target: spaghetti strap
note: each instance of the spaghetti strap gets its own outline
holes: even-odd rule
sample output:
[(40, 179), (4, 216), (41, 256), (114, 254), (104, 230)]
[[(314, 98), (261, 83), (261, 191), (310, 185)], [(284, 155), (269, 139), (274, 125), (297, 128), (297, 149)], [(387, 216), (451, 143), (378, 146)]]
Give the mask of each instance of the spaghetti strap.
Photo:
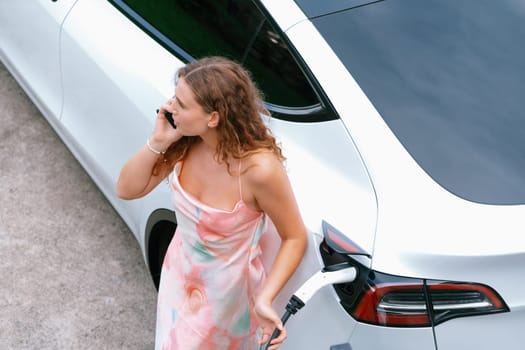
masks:
[(242, 166), (242, 159), (239, 159), (238, 173), (239, 191), (240, 199), (241, 203), (243, 201), (242, 190), (241, 172)]

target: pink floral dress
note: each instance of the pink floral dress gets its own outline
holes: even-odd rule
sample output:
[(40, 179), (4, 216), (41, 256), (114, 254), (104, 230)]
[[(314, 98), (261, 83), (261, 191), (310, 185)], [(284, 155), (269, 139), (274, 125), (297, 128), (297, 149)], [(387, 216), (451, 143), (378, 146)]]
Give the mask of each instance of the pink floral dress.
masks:
[(265, 278), (265, 274), (260, 255), (259, 239), (266, 228), (266, 215), (250, 208), (242, 201), (242, 190), (239, 176), (240, 200), (232, 211), (225, 211), (209, 207), (195, 199), (181, 187), (179, 180), (182, 164), (177, 162), (172, 181), (174, 203), (178, 224), (175, 235), (167, 250), (162, 269), (158, 297), (156, 336), (156, 350), (248, 350), (258, 349), (257, 325), (253, 313), (253, 297), (261, 287)]

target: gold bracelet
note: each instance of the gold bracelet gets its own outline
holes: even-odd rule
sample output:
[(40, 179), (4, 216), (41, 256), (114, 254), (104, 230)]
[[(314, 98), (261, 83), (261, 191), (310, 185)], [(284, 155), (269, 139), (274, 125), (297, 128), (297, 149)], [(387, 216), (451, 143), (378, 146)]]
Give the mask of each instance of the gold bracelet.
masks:
[(154, 153), (158, 155), (164, 155), (166, 151), (159, 151), (155, 149), (151, 146), (149, 138), (148, 137), (146, 144), (149, 150)]

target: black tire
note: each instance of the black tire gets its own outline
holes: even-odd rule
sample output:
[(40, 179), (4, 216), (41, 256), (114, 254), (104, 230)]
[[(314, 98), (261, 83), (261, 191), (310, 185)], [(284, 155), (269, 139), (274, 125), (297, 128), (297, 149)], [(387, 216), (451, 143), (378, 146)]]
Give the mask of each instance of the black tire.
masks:
[[(148, 226), (147, 253), (147, 257), (150, 273), (155, 287), (158, 291), (160, 280), (160, 276), (164, 258), (169, 245), (175, 233), (175, 230), (177, 226), (175, 216), (172, 212), (168, 212), (171, 217), (165, 218), (165, 214), (163, 219), (158, 218), (160, 213), (158, 211), (153, 214)], [(156, 221), (155, 218), (161, 219)]]

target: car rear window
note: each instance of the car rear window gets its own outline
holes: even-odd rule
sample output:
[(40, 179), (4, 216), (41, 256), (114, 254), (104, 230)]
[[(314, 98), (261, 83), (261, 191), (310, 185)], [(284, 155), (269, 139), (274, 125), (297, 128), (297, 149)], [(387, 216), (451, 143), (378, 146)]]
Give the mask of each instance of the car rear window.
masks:
[(494, 204), (512, 204), (525, 203), (525, 92), (525, 6), (522, 0), (448, 0), (405, 0), (401, 1), (385, 1), (315, 19), (314, 24), (330, 44), (394, 133), (422, 168), (438, 183), (458, 196), (476, 202)]

